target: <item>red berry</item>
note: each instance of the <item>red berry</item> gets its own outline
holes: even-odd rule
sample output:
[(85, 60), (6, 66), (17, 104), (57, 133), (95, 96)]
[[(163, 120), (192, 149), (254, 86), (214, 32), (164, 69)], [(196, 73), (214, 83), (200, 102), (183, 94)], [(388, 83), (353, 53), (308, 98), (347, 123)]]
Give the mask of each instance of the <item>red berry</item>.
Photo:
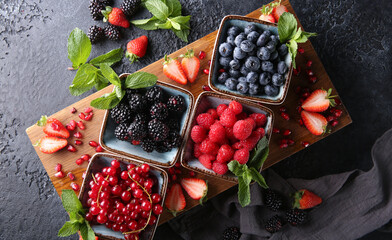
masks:
[(242, 105), (239, 102), (235, 101), (231, 101), (229, 105), (229, 108), (233, 110), (234, 114), (237, 115), (241, 113), (243, 109)]
[(342, 110), (338, 109), (336, 109), (333, 114), (334, 114), (335, 117), (339, 118), (342, 114)]
[(83, 159), (80, 158), (76, 160), (76, 164), (79, 165), (81, 165), (83, 163)]
[(79, 140), (75, 140), (74, 144), (77, 145), (81, 145), (83, 142)]
[(285, 144), (289, 143), (288, 142), (288, 140), (286, 139), (281, 139), (280, 141), (280, 145)]
[(85, 219), (88, 221), (92, 221), (93, 219), (93, 215), (89, 212), (85, 214)]
[(240, 140), (244, 140), (250, 136), (252, 132), (253, 128), (252, 124), (250, 121), (244, 120), (240, 120), (235, 123), (233, 127), (233, 133), (236, 138)]
[(309, 82), (311, 83), (315, 83), (317, 81), (317, 77), (316, 76), (313, 76), (309, 77)]
[(67, 130), (72, 131), (76, 128), (69, 124), (65, 124), (67, 125), (65, 126)]
[(120, 166), (120, 162), (119, 161), (115, 159), (116, 160), (112, 160), (111, 162), (111, 166), (115, 168), (119, 168)]
[(282, 112), (286, 112), (287, 110), (287, 108), (283, 106), (279, 108), (279, 111)]
[(309, 142), (304, 141), (300, 144), (304, 147), (308, 147), (310, 145)]
[(333, 99), (335, 100), (336, 107), (337, 106), (341, 105), (341, 100), (338, 98)]
[(143, 201), (141, 204), (141, 208), (145, 211), (150, 211), (152, 206), (150, 202), (148, 201)]
[(55, 171), (58, 172), (62, 170), (62, 166), (59, 162), (55, 167)]
[(309, 76), (313, 76), (314, 74), (312, 70), (311, 69), (307, 69), (309, 70), (306, 70), (307, 75)]
[(214, 123), (210, 128), (210, 130), (208, 136), (211, 141), (216, 143), (220, 143), (221, 142), (225, 139), (226, 139), (226, 131), (224, 127), (218, 122), (216, 123)]
[(298, 53), (303, 54), (305, 51), (302, 47), (298, 47)]
[(151, 195), (151, 199), (153, 203), (159, 203), (161, 200), (161, 196), (157, 193), (155, 193)]
[(259, 113), (252, 113), (254, 114), (250, 114), (249, 117), (253, 119), (255, 122), (257, 127), (262, 127), (266, 124), (267, 120), (267, 118), (265, 114)]
[(287, 129), (282, 133), (283, 136), (287, 136), (291, 134), (292, 133), (291, 130)]
[(227, 108), (229, 107), (225, 104), (220, 104), (216, 109), (218, 116), (221, 116), (222, 114), (226, 109)]
[(310, 60), (308, 60), (306, 64), (306, 65), (309, 69), (311, 67), (313, 62)]
[(80, 119), (85, 120), (85, 114), (82, 112), (78, 115)]
[(206, 54), (204, 51), (200, 51), (198, 56), (200, 60), (201, 60), (205, 58)]
[(53, 175), (57, 178), (63, 178), (64, 176), (64, 174), (61, 170), (57, 172)]
[(100, 210), (101, 209), (97, 206), (91, 206), (89, 210), (89, 212), (93, 215), (98, 215)]
[(86, 107), (84, 110), (85, 113), (89, 113), (93, 111), (93, 109), (89, 107)]
[(108, 219), (107, 219), (106, 215), (102, 214), (100, 214), (96, 217), (98, 218), (96, 219), (98, 223), (102, 224), (106, 223)]
[(293, 145), (295, 143), (294, 140), (290, 139), (287, 139), (287, 144), (289, 145)]
[(128, 202), (131, 198), (132, 197), (131, 193), (127, 191), (123, 191), (121, 194), (121, 199), (126, 202)]
[(85, 125), (84, 125), (83, 121), (79, 121), (78, 123), (77, 121), (77, 125), (79, 129), (84, 130), (85, 129)]
[(328, 115), (326, 118), (328, 122), (330, 122), (336, 119), (335, 118), (335, 117), (331, 115)]
[(205, 153), (215, 155), (218, 153), (219, 147), (218, 145), (207, 138), (201, 143), (200, 147), (200, 151), (203, 153)]
[(199, 125), (206, 129), (210, 129), (211, 125), (214, 124), (215, 120), (210, 114), (206, 113), (202, 113), (197, 116), (196, 121), (198, 124)]
[(76, 108), (74, 107), (71, 108), (71, 113), (73, 114), (77, 112)]
[(204, 91), (211, 91), (211, 88), (207, 85), (203, 85), (202, 88)]
[(76, 152), (77, 150), (73, 145), (69, 144), (67, 148), (67, 151), (72, 152)]
[(338, 124), (338, 121), (337, 120), (333, 120), (331, 123), (331, 126), (334, 127)]
[(95, 150), (97, 152), (103, 152), (104, 151), (102, 147), (101, 146), (97, 146)]
[(216, 173), (220, 175), (224, 175), (228, 170), (228, 167), (226, 163), (222, 163), (215, 161), (212, 166), (212, 170)]
[[(223, 112), (220, 116), (220, 122), (223, 126), (228, 127), (233, 127), (237, 120), (235, 114), (232, 109), (228, 108), (223, 111)], [(219, 116), (219, 111), (218, 114)]]
[(274, 127), (272, 131), (274, 133), (279, 134), (280, 132), (280, 130), (279, 129)]
[(135, 189), (133, 192), (133, 196), (136, 198), (141, 198), (143, 195), (143, 191), (140, 189)]
[(71, 187), (74, 191), (78, 191), (80, 188), (80, 186), (76, 183), (72, 182), (70, 185)]
[(98, 143), (94, 141), (90, 141), (89, 144), (91, 147), (97, 147), (98, 145)]
[(204, 74), (208, 75), (209, 73), (209, 69), (204, 69), (203, 72)]
[(192, 140), (196, 143), (201, 143), (207, 136), (207, 134), (206, 129), (201, 126), (197, 125), (196, 125), (192, 128), (191, 132), (191, 136)]
[(288, 146), (288, 144), (286, 143), (282, 143), (282, 145), (281, 143), (279, 147), (282, 149), (289, 147)]
[(160, 215), (163, 211), (163, 207), (159, 204), (155, 204), (153, 207), (153, 213), (156, 215)]
[(83, 137), (81, 133), (79, 132), (75, 132), (73, 136), (76, 138), (81, 139)]
[(301, 70), (300, 66), (296, 66), (298, 67), (295, 69), (293, 69), (293, 72), (295, 76), (298, 76), (300, 74)]
[(85, 120), (88, 121), (90, 121), (91, 120), (93, 116), (93, 112), (90, 112), (86, 117), (85, 115)]
[(227, 145), (222, 145), (219, 150), (218, 153), (216, 160), (217, 162), (221, 163), (225, 163), (233, 159), (234, 153), (235, 151), (230, 147), (232, 146), (225, 144)]
[(208, 109), (207, 112), (208, 113), (215, 119), (218, 119), (219, 117), (217, 113), (216, 109), (210, 108), (212, 109)]
[(221, 68), (223, 69), (219, 69), (220, 74), (221, 73), (225, 72), (225, 69)]
[(189, 174), (190, 177), (195, 177), (195, 175), (196, 175), (194, 171), (190, 171)]
[(288, 121), (289, 119), (290, 121), (290, 118), (288, 114), (284, 112), (280, 112), (282, 113), (280, 114), (284, 119)]
[(212, 167), (212, 161), (215, 161), (215, 156), (210, 154), (204, 154), (202, 155), (198, 158), (198, 159), (201, 164), (208, 169), (211, 169)]
[(241, 164), (246, 164), (249, 159), (249, 150), (244, 148), (242, 149), (240, 149), (235, 152), (234, 156), (234, 160), (238, 161)]
[(70, 171), (67, 175), (70, 179), (71, 181), (75, 180), (75, 175), (72, 173)]
[(81, 156), (81, 158), (83, 161), (87, 161), (91, 158), (89, 154), (85, 154)]

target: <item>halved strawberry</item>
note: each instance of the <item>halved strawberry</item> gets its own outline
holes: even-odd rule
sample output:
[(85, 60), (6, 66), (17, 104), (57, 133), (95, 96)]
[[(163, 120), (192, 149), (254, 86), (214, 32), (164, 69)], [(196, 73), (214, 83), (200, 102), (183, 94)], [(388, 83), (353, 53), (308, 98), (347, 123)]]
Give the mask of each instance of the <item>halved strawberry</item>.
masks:
[(279, 4), (278, 6), (274, 7), (273, 11), (272, 9), (272, 14), (276, 21), (277, 22), (278, 22), (280, 17), (284, 12), (288, 12), (287, 8), (285, 7), (287, 6), (281, 5)]
[(261, 9), (261, 13), (262, 13), (260, 17), (258, 18), (261, 20), (273, 23), (277, 22), (272, 14), (271, 14), (274, 8), (280, 4), (280, 0), (279, 2), (275, 2), (264, 5)]
[(63, 139), (55, 137), (50, 136), (46, 136), (42, 138), (41, 138), (36, 146), (40, 146), (40, 151), (44, 153), (49, 154), (56, 152), (61, 149), (68, 145), (68, 143), (66, 139)]
[(276, 22), (275, 19), (272, 14), (265, 15), (263, 14), (258, 18), (261, 20), (268, 22), (274, 23)]
[(185, 74), (188, 80), (192, 83), (195, 81), (198, 75), (200, 67), (200, 62), (199, 58), (196, 57), (195, 58), (193, 49), (189, 49), (184, 55), (182, 55), (183, 58), (181, 62), (182, 67)]
[(308, 112), (304, 110), (301, 112), (301, 116), (305, 126), (311, 133), (315, 135), (319, 135), (323, 134), (326, 130), (327, 124), (328, 123), (325, 117), (322, 115), (318, 113)]
[(327, 91), (322, 89), (315, 90), (303, 103), (301, 107), (307, 111), (312, 112), (322, 112), (326, 110), (331, 106), (336, 106), (334, 98), (337, 96), (331, 96), (332, 89), (331, 88)]
[(196, 200), (200, 200), (200, 204), (202, 204), (207, 200), (206, 197), (208, 191), (208, 187), (206, 181), (196, 178), (183, 178), (181, 181), (181, 185), (191, 198)]
[(186, 204), (185, 198), (181, 188), (181, 185), (177, 183), (173, 184), (168, 193), (165, 201), (165, 205), (170, 212), (171, 212), (175, 217), (177, 213), (181, 211), (185, 208)]
[(43, 131), (49, 136), (59, 137), (64, 138), (69, 138), (70, 134), (69, 132), (60, 121), (54, 118), (50, 118), (48, 119), (46, 115), (42, 116), (41, 117), (41, 118), (37, 123), (38, 126), (44, 126)]
[(185, 74), (183, 70), (180, 62), (176, 59), (169, 58), (166, 54), (165, 56), (165, 60), (163, 64), (163, 71), (166, 76), (171, 79), (179, 83), (184, 85), (187, 84), (187, 79)]

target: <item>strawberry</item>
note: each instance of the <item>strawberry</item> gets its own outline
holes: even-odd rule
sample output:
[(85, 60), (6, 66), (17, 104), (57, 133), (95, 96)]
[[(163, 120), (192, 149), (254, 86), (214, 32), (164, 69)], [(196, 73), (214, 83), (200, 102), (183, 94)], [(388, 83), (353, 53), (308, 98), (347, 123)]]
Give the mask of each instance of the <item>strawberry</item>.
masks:
[(281, 5), (280, 6), (280, 1), (278, 6), (277, 4), (277, 6), (273, 8), (272, 13), (273, 17), (275, 18), (276, 22), (278, 22), (280, 17), (284, 12), (288, 12), (287, 8), (285, 7), (287, 6)]
[(264, 15), (263, 13), (259, 18), (260, 20), (268, 22), (275, 23), (275, 19), (272, 14)]
[(308, 112), (304, 110), (301, 112), (301, 116), (305, 126), (311, 133), (315, 135), (319, 135), (323, 134), (326, 130), (327, 124), (328, 123), (325, 117), (322, 115), (318, 113)]
[(101, 11), (104, 17), (104, 22), (109, 21), (109, 23), (113, 25), (118, 26), (125, 28), (129, 28), (130, 24), (122, 10), (119, 8), (113, 8), (109, 6), (106, 6), (106, 9)]
[(276, 23), (276, 21), (273, 15), (272, 14), (273, 9), (280, 4), (280, 0), (279, 2), (275, 2), (268, 4), (264, 5), (261, 10), (261, 17), (260, 15), (259, 19), (267, 22)]
[(187, 79), (185, 74), (182, 68), (181, 64), (177, 59), (173, 59), (165, 55), (165, 60), (163, 64), (163, 71), (166, 76), (171, 79), (179, 83), (184, 85), (187, 84)]
[(206, 201), (206, 196), (208, 191), (208, 187), (206, 181), (196, 178), (183, 178), (181, 181), (181, 185), (191, 198), (196, 200), (200, 200), (200, 204), (201, 204)]
[(181, 62), (182, 67), (187, 78), (192, 84), (196, 79), (197, 78), (200, 67), (200, 61), (196, 56), (195, 58), (193, 49), (189, 49), (186, 54), (180, 56), (183, 57), (183, 58)]
[(43, 132), (49, 136), (64, 138), (69, 138), (70, 134), (69, 132), (60, 121), (54, 118), (50, 118), (48, 119), (46, 115), (42, 116), (41, 115), (41, 119), (37, 122), (38, 127), (39, 126), (45, 127), (43, 128)]
[(133, 62), (138, 60), (138, 58), (142, 58), (145, 54), (147, 49), (148, 42), (148, 38), (144, 35), (140, 37), (132, 40), (128, 42), (127, 47), (126, 57), (128, 57), (132, 64)]
[(68, 143), (66, 139), (63, 139), (55, 137), (50, 136), (46, 136), (42, 138), (41, 138), (36, 146), (40, 146), (40, 151), (44, 153), (49, 154), (56, 152), (61, 149), (68, 145)]
[(186, 204), (185, 198), (181, 188), (180, 184), (176, 183), (174, 184), (173, 184), (168, 193), (165, 201), (165, 205), (170, 212), (172, 212), (172, 213), (175, 217), (178, 211), (179, 212), (183, 210), (185, 208)]
[(322, 89), (317, 89), (319, 90), (315, 90), (304, 102), (303, 101), (302, 108), (309, 112), (322, 112), (328, 109), (331, 105), (333, 108), (336, 104), (334, 98), (337, 96), (331, 96), (332, 89), (329, 89), (327, 93), (327, 91)]
[(312, 208), (322, 203), (322, 199), (319, 196), (309, 190), (303, 189), (294, 193), (294, 202), (293, 206), (294, 208), (303, 209), (307, 209)]

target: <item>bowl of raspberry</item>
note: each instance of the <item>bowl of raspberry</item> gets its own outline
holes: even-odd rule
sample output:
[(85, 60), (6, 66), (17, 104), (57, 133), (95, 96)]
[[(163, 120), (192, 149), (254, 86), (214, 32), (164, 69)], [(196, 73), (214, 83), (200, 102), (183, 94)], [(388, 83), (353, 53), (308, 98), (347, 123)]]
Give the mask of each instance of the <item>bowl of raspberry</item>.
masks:
[(249, 159), (250, 154), (257, 144), (264, 136), (269, 139), (271, 135), (273, 122), (273, 112), (268, 108), (254, 102), (244, 100), (233, 97), (212, 92), (202, 92), (196, 101), (194, 110), (189, 124), (184, 148), (182, 149), (181, 162), (184, 167), (194, 171), (200, 172), (233, 182), (237, 182), (237, 178), (229, 171), (227, 165), (231, 160), (235, 160), (242, 164), (246, 164)]
[[(112, 109), (107, 110), (104, 118), (100, 136), (100, 143), (103, 148), (109, 151), (122, 155), (164, 167), (169, 167), (173, 166), (179, 157), (182, 144), (193, 103), (193, 95), (187, 90), (165, 83), (158, 82), (155, 86), (142, 89), (127, 89), (126, 95), (120, 103)], [(129, 74), (121, 74), (121, 78), (125, 77)]]
[(293, 69), (289, 52), (286, 44), (281, 44), (278, 33), (277, 24), (267, 22), (257, 19), (234, 15), (230, 15), (223, 18), (216, 39), (212, 57), (208, 82), (211, 89), (218, 92), (248, 99), (254, 101), (277, 105), (283, 103), (287, 94)]
[(86, 171), (86, 173), (79, 196), (79, 198), (84, 208), (88, 209), (84, 218), (89, 222), (92, 229), (99, 238), (108, 239), (144, 239), (149, 240), (153, 238), (159, 219), (159, 217), (163, 210), (162, 206), (166, 191), (168, 180), (167, 174), (163, 169), (134, 160), (110, 154), (98, 153), (92, 157)]

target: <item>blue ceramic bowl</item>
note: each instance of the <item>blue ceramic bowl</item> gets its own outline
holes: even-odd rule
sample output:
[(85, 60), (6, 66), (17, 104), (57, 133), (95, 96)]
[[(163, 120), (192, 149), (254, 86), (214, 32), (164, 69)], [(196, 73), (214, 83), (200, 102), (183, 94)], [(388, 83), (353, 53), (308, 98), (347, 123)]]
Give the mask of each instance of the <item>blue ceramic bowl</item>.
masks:
[(254, 95), (248, 95), (242, 94), (236, 91), (228, 89), (225, 85), (218, 82), (219, 70), (221, 68), (219, 62), (219, 57), (220, 55), (218, 50), (220, 44), (226, 41), (227, 35), (227, 31), (230, 27), (235, 26), (244, 29), (247, 25), (251, 24), (255, 24), (260, 30), (269, 30), (275, 34), (278, 34), (277, 24), (275, 24), (252, 18), (240, 16), (233, 15), (229, 15), (224, 17), (220, 25), (216, 39), (211, 62), (210, 72), (208, 80), (209, 85), (212, 90), (225, 94), (232, 95), (248, 99), (249, 100), (261, 102), (269, 104), (275, 104), (275, 105), (283, 103), (287, 94), (292, 73), (292, 67), (290, 55), (288, 53), (284, 61), (288, 67), (290, 66), (288, 71), (285, 76), (286, 81), (284, 85), (280, 87), (280, 91), (278, 95), (273, 97), (268, 96), (264, 94)]
[[(117, 125), (114, 120), (110, 116), (109, 111), (107, 111), (104, 118), (103, 124), (101, 130), (100, 139), (100, 143), (104, 149), (122, 155), (160, 166), (165, 167), (170, 167), (174, 165), (178, 158), (180, 154), (180, 150), (183, 145), (182, 143), (179, 148), (175, 148), (168, 152), (164, 153), (159, 153), (155, 151), (148, 153), (142, 150), (140, 146), (136, 145), (132, 145), (130, 142), (118, 140), (114, 135), (114, 131)], [(180, 134), (184, 140), (184, 137), (186, 128), (189, 118), (193, 103), (193, 95), (186, 90), (164, 83), (158, 82), (157, 85), (164, 89), (165, 92), (174, 95), (180, 95), (184, 97), (187, 108), (180, 120)], [(121, 77), (127, 76), (123, 74)]]

